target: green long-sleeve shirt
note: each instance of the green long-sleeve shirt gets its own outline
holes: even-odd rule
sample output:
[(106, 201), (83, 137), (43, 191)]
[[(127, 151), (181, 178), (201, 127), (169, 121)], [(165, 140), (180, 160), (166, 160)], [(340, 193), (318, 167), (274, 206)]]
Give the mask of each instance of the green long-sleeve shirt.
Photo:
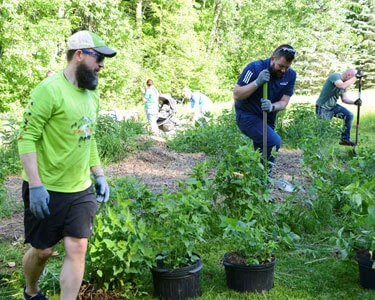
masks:
[[(99, 109), (99, 97), (98, 92), (79, 88), (68, 82), (62, 71), (52, 76), (47, 78), (38, 85), (31, 93), (31, 99), (25, 110), (22, 128), (18, 139), (19, 155), (36, 152), (37, 158), (38, 170), (41, 181), (48, 190), (59, 192), (77, 192), (85, 190), (91, 185), (90, 172), (90, 167), (100, 165), (100, 161), (94, 136), (94, 131)], [(22, 175), (23, 179), (28, 181), (25, 170)]]

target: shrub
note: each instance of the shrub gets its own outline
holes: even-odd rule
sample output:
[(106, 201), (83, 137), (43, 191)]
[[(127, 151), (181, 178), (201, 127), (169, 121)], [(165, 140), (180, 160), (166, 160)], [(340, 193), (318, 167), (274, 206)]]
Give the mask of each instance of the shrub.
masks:
[(324, 140), (327, 144), (337, 140), (340, 135), (342, 126), (342, 121), (335, 118), (331, 120), (323, 120), (316, 117), (315, 110), (315, 106), (309, 103), (297, 103), (291, 105), (288, 109), (283, 111), (278, 114), (276, 125), (276, 130), (283, 139), (283, 144), (291, 148), (302, 148), (304, 144), (318, 136), (320, 140)]
[(204, 122), (189, 128), (186, 131), (177, 133), (176, 137), (168, 141), (168, 146), (176, 151), (187, 152), (203, 152), (207, 154), (223, 157), (227, 153), (231, 153), (235, 151), (239, 145), (243, 145), (250, 144), (250, 139), (249, 139), (241, 133), (236, 124), (234, 111), (224, 110), (222, 114), (216, 119), (211, 119), (207, 122)]
[(153, 194), (148, 191), (146, 187), (133, 177), (123, 177), (114, 181), (113, 188), (114, 192), (111, 195), (111, 199), (97, 215), (95, 219), (94, 230), (93, 234), (90, 238), (88, 253), (88, 273), (95, 284), (106, 289), (117, 289), (121, 290), (130, 284), (139, 283), (138, 276), (148, 270), (152, 263), (153, 255), (152, 249), (149, 244), (147, 224), (144, 217), (147, 212), (142, 207), (151, 205), (154, 199)]
[(254, 219), (248, 221), (244, 221), (226, 217), (221, 215), (221, 222), (220, 226), (224, 228), (223, 239), (228, 242), (231, 251), (235, 252), (245, 259), (247, 264), (251, 265), (254, 264), (258, 264), (272, 261), (275, 254), (274, 251), (278, 248), (278, 244), (273, 238), (272, 234), (267, 231), (266, 227), (261, 225)]
[(207, 219), (210, 214), (211, 210), (210, 200), (201, 189), (202, 185), (198, 182), (185, 185), (181, 192), (160, 194), (155, 202), (150, 215), (149, 236), (152, 247), (158, 260), (163, 261), (163, 268), (177, 268), (188, 265), (193, 262), (198, 258), (193, 254), (197, 242), (204, 242), (203, 237), (207, 223)]
[(147, 133), (144, 126), (140, 123), (131, 120), (123, 121), (116, 121), (110, 116), (105, 115), (103, 116), (99, 116), (96, 131), (96, 139), (100, 156), (108, 163), (122, 160), (129, 154), (139, 149), (139, 147), (148, 147), (149, 143), (142, 144), (137, 141), (137, 136)]
[(231, 154), (226, 156), (218, 163), (216, 175), (214, 179), (214, 183), (216, 186), (217, 198), (223, 198), (221, 205), (222, 209), (227, 211), (232, 215), (240, 215), (252, 206), (252, 204), (259, 202), (268, 202), (270, 199), (267, 181), (268, 175), (261, 161), (261, 153), (258, 151), (254, 151), (252, 146), (242, 146)]

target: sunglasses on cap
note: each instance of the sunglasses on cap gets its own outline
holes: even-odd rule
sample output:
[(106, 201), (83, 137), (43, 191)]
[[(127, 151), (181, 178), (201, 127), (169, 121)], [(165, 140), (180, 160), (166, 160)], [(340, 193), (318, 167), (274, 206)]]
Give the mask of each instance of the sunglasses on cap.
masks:
[(96, 57), (96, 62), (99, 63), (103, 62), (105, 57), (105, 56), (96, 52), (93, 52), (85, 49), (81, 49), (82, 52), (86, 54), (91, 55)]
[(288, 53), (292, 54), (294, 56), (296, 54), (296, 50), (291, 48), (285, 47), (283, 47), (279, 49), (275, 52), (281, 52), (285, 54)]

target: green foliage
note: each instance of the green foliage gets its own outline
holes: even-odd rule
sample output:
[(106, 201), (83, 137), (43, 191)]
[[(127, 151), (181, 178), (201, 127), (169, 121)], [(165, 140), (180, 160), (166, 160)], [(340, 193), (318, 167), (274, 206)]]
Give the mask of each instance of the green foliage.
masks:
[(111, 186), (111, 200), (103, 207), (99, 211), (96, 217), (94, 227), (94, 232), (90, 239), (88, 254), (88, 261), (89, 261), (87, 274), (89, 274), (90, 280), (99, 287), (107, 289), (116, 289), (125, 293), (133, 285), (141, 286), (140, 278), (148, 269), (152, 264), (154, 257), (154, 253), (150, 247), (146, 222), (149, 211), (155, 201), (155, 197), (139, 180), (134, 177), (130, 176), (115, 179)]
[[(357, 42), (351, 45), (352, 51), (354, 58), (355, 65), (359, 67), (363, 67), (367, 75), (365, 84), (367, 88), (374, 86), (375, 75), (374, 77), (375, 64), (371, 58), (375, 55), (375, 35), (374, 31), (375, 19), (375, 8), (372, 0), (360, 0), (358, 1), (347, 1), (345, 5), (346, 10), (347, 22), (350, 25), (352, 33), (357, 36)], [(365, 51), (367, 55), (364, 55)]]
[(153, 79), (160, 91), (180, 97), (183, 86), (203, 91), (216, 101), (230, 100), (233, 84), (238, 80), (238, 75), (248, 62), (269, 57), (277, 46), (284, 43), (291, 43), (297, 50), (296, 60), (293, 65), (298, 74), (296, 93), (311, 94), (319, 91), (328, 74), (334, 71), (341, 71), (351, 64), (364, 67), (369, 79), (366, 85), (371, 86), (374, 67), (372, 60), (374, 52), (373, 42), (374, 8), (370, 0), (336, 2), (328, 0), (316, 2), (304, 0), (276, 2), (242, 1), (238, 0), (204, 1), (169, 1), (165, 0), (149, 1), (129, 1), (111, 0), (94, 2), (87, 0), (74, 1), (52, 0), (48, 2), (24, 0), (17, 1), (3, 0), (0, 5), (0, 56), (3, 67), (0, 71), (0, 92), (2, 96), (0, 112), (11, 110), (11, 103), (26, 104), (31, 90), (45, 77), (47, 70), (57, 71), (65, 67), (66, 38), (78, 29), (88, 29), (96, 32), (118, 52), (117, 56), (104, 62), (106, 66), (100, 73), (100, 87), (103, 109), (133, 107), (141, 102), (139, 88), (149, 77)]
[(263, 226), (259, 225), (255, 219), (243, 221), (223, 216), (221, 216), (221, 222), (220, 226), (224, 228), (223, 239), (229, 243), (231, 249), (246, 259), (246, 264), (258, 264), (272, 261), (275, 254), (275, 250), (279, 247), (276, 241), (272, 239), (272, 235)]
[(204, 242), (203, 237), (207, 223), (207, 216), (209, 215), (211, 206), (210, 199), (201, 192), (202, 184), (197, 181), (185, 185), (185, 187), (181, 192), (169, 193), (165, 193), (158, 195), (157, 200), (151, 210), (152, 219), (149, 224), (151, 245), (155, 253), (158, 261), (162, 261), (163, 264), (157, 266), (168, 269), (183, 267), (193, 262), (198, 258), (194, 254), (195, 246), (197, 242)]
[(343, 190), (343, 194), (349, 197), (343, 209), (349, 221), (346, 225), (339, 230), (336, 242), (338, 248), (341, 252), (343, 259), (350, 257), (358, 250), (366, 250), (375, 251), (375, 199), (375, 173), (374, 169), (375, 155), (372, 151), (370, 152), (364, 151), (360, 157), (350, 162), (350, 170), (355, 170), (352, 172), (352, 180)]
[(278, 114), (276, 126), (276, 131), (282, 136), (284, 145), (291, 148), (302, 148), (304, 144), (309, 144), (311, 140), (318, 138), (319, 140), (323, 140), (327, 143), (332, 143), (333, 141), (337, 141), (337, 137), (340, 136), (342, 125), (342, 121), (334, 118), (333, 120), (323, 120), (316, 117), (315, 110), (315, 106), (309, 103), (296, 103), (298, 104), (293, 104), (286, 110)]
[[(130, 153), (134, 152), (139, 149), (139, 144), (136, 139), (140, 134), (146, 133), (143, 125), (140, 123), (133, 121), (116, 121), (110, 116), (105, 115), (103, 116), (99, 116), (96, 131), (97, 143), (100, 156), (105, 159), (108, 163), (122, 160)], [(149, 146), (146, 144), (141, 146), (145, 147)]]
[(0, 125), (0, 148), (1, 150), (0, 155), (1, 169), (4, 175), (14, 174), (18, 173), (21, 169), (21, 167), (18, 152), (18, 144), (17, 146), (18, 138), (18, 130), (20, 123), (16, 120), (10, 119), (1, 123)]
[(219, 163), (214, 181), (216, 185), (216, 190), (219, 198), (224, 198), (222, 201), (222, 209), (227, 211), (234, 215), (240, 216), (245, 211), (257, 205), (258, 202), (268, 202), (270, 199), (267, 181), (268, 176), (261, 161), (261, 155), (258, 151), (254, 151), (252, 146), (241, 146), (233, 153), (224, 157)]
[(111, 198), (115, 198), (114, 202), (110, 202), (105, 209), (96, 216), (94, 233), (90, 240), (89, 253), (89, 269), (88, 273), (97, 286), (107, 289), (116, 289), (123, 290), (123, 287), (136, 284), (139, 290), (141, 283), (140, 275), (156, 262), (154, 258), (162, 259), (166, 268), (173, 268), (186, 265), (188, 261), (194, 261), (193, 251), (195, 243), (203, 240), (204, 229), (207, 224), (207, 217), (210, 213), (208, 192), (197, 179), (185, 184), (181, 183), (182, 191), (174, 193), (163, 193), (157, 196), (148, 191), (147, 187), (143, 185), (133, 177), (125, 177), (114, 180)]
[(139, 283), (136, 276), (141, 274), (151, 266), (151, 254), (152, 252), (147, 239), (147, 231), (146, 224), (143, 219), (134, 217), (131, 212), (131, 200), (127, 199), (122, 199), (118, 193), (118, 200), (111, 205), (108, 205), (105, 211), (100, 212), (96, 217), (95, 222), (95, 230), (93, 235), (90, 239), (89, 256), (89, 264), (88, 268), (91, 279), (98, 286), (107, 289), (117, 289), (121, 291), (135, 283)]
[(12, 119), (6, 120), (8, 121), (3, 121), (0, 125), (0, 217), (8, 216), (14, 211), (20, 207), (13, 202), (7, 200), (7, 192), (4, 185), (6, 177), (11, 174), (16, 174), (20, 172), (21, 166), (18, 153), (17, 138), (19, 123)]
[(168, 141), (168, 146), (172, 149), (183, 152), (204, 152), (211, 155), (215, 155), (221, 157), (228, 153), (234, 152), (239, 145), (243, 145), (250, 144), (250, 140), (240, 132), (236, 124), (234, 111), (224, 110), (222, 114), (216, 119), (211, 119), (207, 122), (199, 123), (183, 132), (178, 132), (176, 136), (171, 140)]

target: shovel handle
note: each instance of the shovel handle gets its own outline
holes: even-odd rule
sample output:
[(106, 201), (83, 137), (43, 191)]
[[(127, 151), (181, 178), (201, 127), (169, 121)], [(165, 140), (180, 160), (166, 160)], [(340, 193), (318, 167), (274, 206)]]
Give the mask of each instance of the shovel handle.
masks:
[[(267, 112), (265, 111), (263, 111), (263, 159), (265, 163), (267, 160)], [(263, 99), (268, 99), (268, 82), (265, 82), (263, 85)], [(266, 166), (266, 162), (264, 165)]]

